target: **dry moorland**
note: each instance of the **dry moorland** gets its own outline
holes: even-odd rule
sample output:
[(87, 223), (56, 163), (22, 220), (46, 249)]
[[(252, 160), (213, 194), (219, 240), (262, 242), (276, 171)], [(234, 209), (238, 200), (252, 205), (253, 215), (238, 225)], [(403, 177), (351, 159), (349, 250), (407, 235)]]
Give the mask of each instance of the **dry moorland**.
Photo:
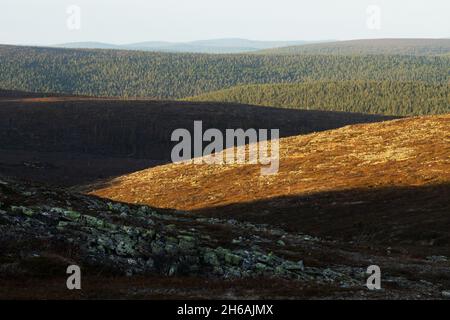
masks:
[(158, 207), (192, 211), (210, 217), (234, 219), (278, 226), (291, 232), (304, 232), (322, 237), (372, 245), (379, 244), (385, 247), (394, 247), (424, 256), (432, 254), (450, 254), (450, 135), (450, 114), (397, 120), (374, 124), (354, 125), (335, 130), (282, 139), (280, 143), (280, 169), (277, 175), (261, 177), (259, 165), (214, 165), (172, 164), (138, 172), (95, 186), (92, 194), (124, 202), (146, 204)]
[(164, 208), (174, 208), (182, 210), (195, 210), (245, 202), (251, 202), (285, 196), (355, 189), (420, 186), (446, 183), (450, 182), (450, 115), (419, 117), (372, 124), (351, 125), (340, 129), (300, 136), (286, 138), (280, 140), (280, 168), (278, 174), (270, 176), (261, 176), (259, 165), (237, 165), (171, 164), (138, 172), (115, 179), (108, 185), (92, 192), (96, 195), (126, 202), (147, 204)]

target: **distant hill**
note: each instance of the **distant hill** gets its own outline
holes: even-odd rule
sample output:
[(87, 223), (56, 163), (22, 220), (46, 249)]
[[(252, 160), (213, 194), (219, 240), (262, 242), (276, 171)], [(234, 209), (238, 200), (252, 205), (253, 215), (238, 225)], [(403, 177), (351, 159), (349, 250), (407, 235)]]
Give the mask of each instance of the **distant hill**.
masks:
[(421, 82), (357, 81), (321, 81), (317, 82), (306, 82), (298, 84), (272, 84), (239, 86), (224, 90), (209, 93), (185, 99), (191, 101), (228, 102), (277, 107), (299, 109), (356, 112), (402, 116), (446, 113), (450, 112), (450, 84), (430, 84)]
[(224, 39), (204, 40), (188, 42), (173, 42), (153, 41), (120, 45), (97, 42), (80, 42), (55, 45), (54, 47), (69, 48), (102, 49), (140, 50), (144, 51), (175, 52), (200, 53), (215, 53), (219, 54), (232, 53), (240, 53), (251, 52), (266, 49), (306, 44), (313, 42), (303, 41), (259, 41), (235, 38)]
[(448, 67), (450, 63), (449, 56), (419, 56), (381, 55), (359, 56), (321, 55), (266, 55), (250, 54), (228, 55), (169, 53), (159, 53), (136, 51), (86, 49), (69, 49), (9, 46), (0, 46), (0, 87), (6, 89), (39, 92), (54, 92), (81, 95), (101, 96), (146, 97), (162, 99), (177, 99), (247, 84), (286, 83), (296, 83), (312, 80), (342, 81), (348, 80), (395, 81), (422, 81), (432, 83), (447, 83), (449, 79)]
[(293, 46), (282, 48), (266, 50), (258, 52), (265, 54), (320, 54), (327, 55), (331, 54), (336, 55), (368, 55), (366, 54), (375, 55), (379, 54), (394, 55), (441, 55), (450, 53), (450, 39), (368, 39), (366, 40), (357, 40), (333, 42), (314, 44), (309, 44), (302, 46)]
[(63, 48), (74, 49), (81, 49), (79, 48), (88, 49), (122, 49), (120, 45), (116, 45), (107, 43), (97, 42), (71, 42), (73, 43), (69, 43), (54, 45), (53, 47)]

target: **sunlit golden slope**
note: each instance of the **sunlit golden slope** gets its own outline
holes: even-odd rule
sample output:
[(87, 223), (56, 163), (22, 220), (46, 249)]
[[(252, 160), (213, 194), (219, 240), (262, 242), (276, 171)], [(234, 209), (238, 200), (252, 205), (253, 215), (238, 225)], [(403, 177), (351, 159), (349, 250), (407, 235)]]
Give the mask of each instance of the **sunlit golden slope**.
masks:
[(340, 129), (282, 139), (280, 143), (280, 169), (278, 174), (273, 176), (261, 176), (259, 165), (234, 165), (230, 166), (183, 164), (172, 164), (138, 172), (115, 179), (109, 185), (100, 187), (91, 193), (99, 196), (132, 203), (143, 203), (159, 207), (189, 210), (208, 208), (236, 203), (260, 201), (279, 197), (355, 189), (436, 185), (450, 182), (450, 114), (445, 115), (411, 118), (372, 124), (352, 125)]

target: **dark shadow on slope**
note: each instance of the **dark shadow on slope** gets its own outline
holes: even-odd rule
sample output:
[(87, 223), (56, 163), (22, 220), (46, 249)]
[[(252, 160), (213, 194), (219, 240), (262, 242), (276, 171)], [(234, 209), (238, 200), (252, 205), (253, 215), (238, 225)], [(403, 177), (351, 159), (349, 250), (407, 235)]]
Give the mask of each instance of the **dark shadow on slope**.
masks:
[[(171, 151), (176, 142), (171, 141), (172, 131), (182, 127), (193, 133), (194, 121), (203, 120), (203, 131), (213, 127), (223, 132), (227, 129), (280, 129), (280, 137), (285, 137), (338, 128), (349, 124), (375, 122), (392, 119), (395, 117), (336, 112), (293, 110), (233, 104), (105, 99), (92, 99), (84, 97), (37, 98), (34, 94), (30, 99), (0, 99), (0, 173), (11, 177), (28, 178), (33, 181), (49, 183), (65, 186), (88, 183), (169, 162)], [(47, 169), (33, 170), (23, 165), (24, 162), (44, 163)], [(7, 95), (16, 97), (14, 92)]]
[(157, 166), (166, 163), (162, 161), (147, 159), (140, 159), (121, 157), (112, 157), (90, 154), (63, 152), (43, 152), (0, 149), (0, 175), (21, 181), (36, 182), (62, 187), (70, 187), (88, 184), (95, 180), (103, 181), (103, 180)]
[(219, 207), (202, 209), (193, 212), (207, 216), (243, 220), (261, 224), (275, 225), (292, 232), (300, 232), (325, 238), (342, 240), (365, 244), (421, 248), (425, 254), (435, 252), (442, 254), (450, 255), (450, 184), (416, 187), (395, 187), (376, 189), (359, 189), (275, 198), (248, 203), (240, 203)]

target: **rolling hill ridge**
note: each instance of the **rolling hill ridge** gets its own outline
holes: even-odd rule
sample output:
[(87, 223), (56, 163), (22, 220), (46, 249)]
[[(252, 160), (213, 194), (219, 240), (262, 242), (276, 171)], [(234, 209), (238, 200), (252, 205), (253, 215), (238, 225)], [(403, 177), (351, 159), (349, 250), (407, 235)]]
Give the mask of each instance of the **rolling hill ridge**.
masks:
[(350, 124), (380, 121), (393, 118), (391, 117), (350, 113), (279, 109), (237, 104), (141, 100), (63, 96), (51, 94), (28, 93), (12, 91), (0, 91), (0, 173), (13, 177), (18, 177), (40, 182), (55, 183), (59, 186), (72, 186), (140, 170), (170, 161), (170, 155), (175, 142), (171, 142), (171, 134), (175, 129), (185, 128), (193, 132), (193, 121), (202, 120), (204, 129), (215, 128), (225, 132), (227, 128), (258, 129), (280, 128), (280, 136), (284, 137), (336, 128)]
[(448, 56), (421, 56), (381, 55), (362, 56), (324, 55), (267, 55), (247, 54), (225, 55), (191, 54), (159, 53), (111, 50), (65, 49), (9, 46), (0, 46), (0, 88), (6, 89), (39, 92), (52, 92), (70, 94), (96, 96), (145, 97), (163, 99), (177, 99), (247, 84), (286, 83), (297, 83), (309, 80), (343, 81), (348, 80), (387, 81), (421, 81), (431, 83), (448, 83), (450, 59)]
[(264, 50), (259, 53), (267, 54), (316, 54), (355, 55), (377, 55), (381, 54), (388, 55), (444, 55), (450, 53), (450, 39), (401, 39), (371, 39), (353, 40), (312, 44), (306, 44), (302, 46), (294, 46)]
[(187, 101), (198, 101), (221, 102), (240, 103), (296, 109), (340, 111), (405, 116), (446, 113), (450, 112), (450, 84), (430, 84), (421, 82), (357, 81), (319, 81), (317, 82), (305, 82), (298, 84), (272, 84), (240, 86), (183, 99)]
[(258, 41), (235, 38), (227, 39), (199, 40), (198, 41), (184, 42), (151, 41), (127, 44), (119, 45), (107, 43), (95, 42), (80, 42), (55, 45), (54, 47), (88, 49), (105, 49), (128, 50), (137, 50), (159, 52), (176, 52), (199, 53), (212, 53), (221, 54), (240, 53), (251, 52), (266, 49), (290, 46), (306, 44), (312, 42), (304, 41)]
[[(120, 201), (193, 211), (209, 216), (273, 224), (294, 231), (316, 233), (322, 236), (345, 237), (349, 240), (380, 242), (391, 245), (406, 243), (421, 245), (433, 251), (433, 245), (424, 244), (429, 242), (450, 249), (450, 236), (443, 230), (450, 225), (448, 214), (449, 204), (446, 197), (450, 190), (450, 138), (448, 133), (450, 128), (450, 115), (442, 115), (395, 120), (372, 124), (353, 125), (338, 129), (302, 136), (280, 139), (280, 170), (276, 176), (260, 176), (259, 165), (228, 165), (224, 166), (185, 164), (171, 164), (123, 176), (98, 186), (91, 186), (95, 195)], [(425, 238), (417, 239), (418, 234)]]

